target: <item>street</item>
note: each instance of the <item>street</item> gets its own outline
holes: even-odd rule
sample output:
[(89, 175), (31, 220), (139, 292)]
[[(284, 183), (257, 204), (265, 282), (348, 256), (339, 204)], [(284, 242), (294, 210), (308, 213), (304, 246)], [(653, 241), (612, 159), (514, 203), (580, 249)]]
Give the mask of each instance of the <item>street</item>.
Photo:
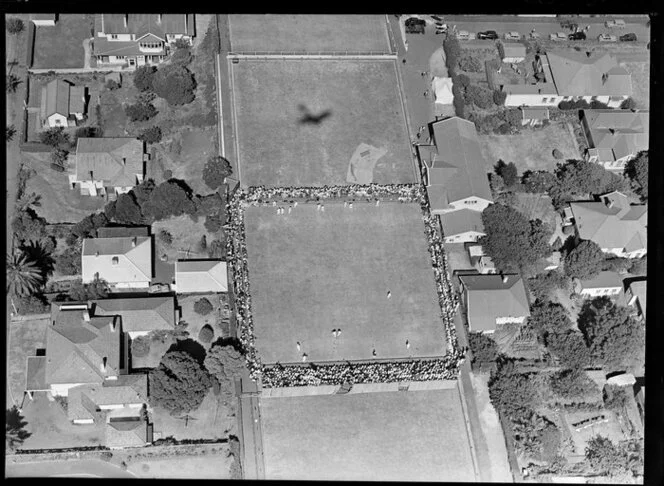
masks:
[(242, 443), (242, 457), (243, 479), (265, 479), (265, 471), (260, 408), (260, 399), (257, 384), (252, 381), (249, 377), (248, 373), (245, 369), (241, 381), (239, 393), (240, 408), (238, 417)]

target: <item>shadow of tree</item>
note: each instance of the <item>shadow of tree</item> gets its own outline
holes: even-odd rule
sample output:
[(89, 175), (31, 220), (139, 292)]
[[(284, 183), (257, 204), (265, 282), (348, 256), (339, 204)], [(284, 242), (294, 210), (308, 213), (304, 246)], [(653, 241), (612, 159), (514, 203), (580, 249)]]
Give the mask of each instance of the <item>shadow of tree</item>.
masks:
[(190, 355), (202, 366), (204, 362), (206, 354), (205, 348), (200, 344), (196, 341), (192, 339), (183, 339), (175, 342), (166, 352), (177, 351), (181, 351), (186, 353)]
[(15, 404), (11, 409), (6, 409), (6, 444), (8, 449), (14, 450), (16, 447), (21, 445), (24, 441), (33, 434), (24, 429), (28, 422), (24, 420), (24, 418)]

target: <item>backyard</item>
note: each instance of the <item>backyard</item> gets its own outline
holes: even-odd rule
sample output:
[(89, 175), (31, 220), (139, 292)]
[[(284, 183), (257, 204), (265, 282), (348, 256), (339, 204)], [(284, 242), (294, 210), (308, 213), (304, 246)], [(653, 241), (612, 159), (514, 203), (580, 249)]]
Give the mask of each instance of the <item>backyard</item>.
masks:
[[(489, 165), (488, 169), (492, 170), (499, 159), (507, 163), (514, 162), (520, 173), (530, 170), (544, 170), (553, 171), (558, 163), (568, 159), (581, 159), (581, 155), (575, 140), (571, 126), (564, 122), (555, 122), (541, 129), (524, 129), (518, 135), (479, 134), (483, 153)], [(560, 159), (555, 159), (552, 154), (554, 149), (558, 149), (564, 156)]]
[[(416, 180), (394, 61), (325, 60), (251, 61), (244, 60), (238, 64), (232, 64), (235, 127), (238, 141), (238, 151), (242, 156), (238, 163), (242, 185), (297, 186), (318, 186), (328, 184), (349, 184), (362, 176), (362, 183), (409, 183)], [(385, 154), (378, 159), (361, 160), (372, 151)]]
[(8, 381), (8, 385), (11, 395), (7, 397), (8, 406), (15, 402), (20, 408), (26, 386), (27, 356), (36, 356), (36, 350), (45, 348), (46, 338), (46, 329), (50, 319), (46, 318), (17, 321), (9, 321), (9, 341), (8, 372), (7, 377)]
[(94, 21), (94, 14), (59, 14), (58, 20), (54, 26), (36, 27), (32, 68), (43, 69), (83, 68), (85, 62), (84, 41), (93, 37)]
[[(341, 202), (327, 202), (322, 212), (313, 204), (301, 204), (288, 215), (277, 216), (275, 208), (247, 207), (245, 214), (248, 264), (257, 349), (265, 363), (286, 363), (299, 362), (304, 351), (312, 361), (371, 359), (373, 349), (378, 357), (440, 356), (445, 354), (445, 338), (436, 289), (419, 205), (383, 202), (378, 207), (372, 203), (355, 203), (353, 208), (345, 208)], [(342, 327), (342, 334), (335, 338), (330, 331)], [(295, 347), (299, 340), (302, 350)]]
[[(174, 216), (164, 220), (157, 221), (152, 224), (152, 232), (155, 236), (155, 258), (161, 259), (164, 254), (167, 258), (166, 262), (173, 265), (177, 259), (185, 259), (208, 258), (207, 250), (201, 249), (200, 244), (203, 235), (206, 237), (206, 244), (209, 246), (215, 238), (215, 235), (208, 232), (204, 225), (205, 217), (199, 217), (195, 223), (188, 214), (184, 214), (179, 216)], [(159, 235), (163, 229), (172, 235), (172, 243), (170, 244), (163, 242)]]
[[(199, 294), (182, 296), (178, 297), (178, 304), (180, 308), (181, 317), (188, 325), (187, 330), (191, 338), (197, 340), (202, 327), (208, 324), (212, 327), (215, 333), (212, 342), (222, 337), (226, 337), (221, 326), (222, 300), (220, 294)], [(199, 314), (194, 311), (194, 303), (203, 298), (207, 298), (213, 306), (213, 311), (204, 316)], [(199, 342), (207, 351), (210, 347), (211, 343)]]
[(162, 457), (143, 457), (134, 459), (128, 463), (128, 471), (141, 478), (170, 479), (230, 479), (230, 467), (232, 460), (227, 454), (228, 448), (226, 444), (218, 444), (219, 450), (205, 455), (189, 455)]
[(273, 480), (303, 480), (420, 481), (475, 481), (470, 448), (458, 391), (454, 389), (402, 392), (352, 393), (344, 395), (261, 398), (261, 408), (266, 478)]
[(311, 52), (328, 51), (369, 51), (390, 52), (385, 17), (381, 15), (344, 16), (338, 15), (229, 15), (232, 52), (267, 51), (271, 52), (288, 51)]

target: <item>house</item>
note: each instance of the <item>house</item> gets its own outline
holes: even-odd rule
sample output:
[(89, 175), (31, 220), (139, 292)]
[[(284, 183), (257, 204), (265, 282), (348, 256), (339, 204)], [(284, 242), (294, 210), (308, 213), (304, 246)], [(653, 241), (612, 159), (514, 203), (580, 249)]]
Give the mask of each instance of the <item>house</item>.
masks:
[(522, 117), (522, 126), (528, 125), (532, 127), (535, 126), (542, 125), (545, 120), (549, 120), (549, 112), (548, 108), (544, 107), (521, 107)]
[(581, 110), (580, 117), (588, 147), (585, 156), (586, 160), (602, 165), (605, 169), (614, 171), (623, 172), (628, 161), (633, 158), (641, 151), (648, 150), (649, 144), (649, 111), (617, 110)]
[(40, 115), (42, 124), (45, 129), (53, 127), (70, 127), (75, 126), (84, 119), (86, 104), (86, 88), (82, 86), (74, 86), (62, 80), (55, 79), (42, 88), (41, 93)]
[(153, 274), (152, 264), (153, 244), (151, 236), (145, 237), (133, 236), (135, 237), (84, 238), (82, 250), (82, 283), (92, 282), (97, 277), (106, 281), (113, 290), (126, 290), (145, 289), (149, 288)]
[(95, 19), (95, 37), (93, 43), (93, 53), (99, 65), (121, 65), (133, 68), (148, 64), (158, 64), (165, 60), (171, 51), (170, 45), (180, 39), (184, 40), (190, 44), (195, 34), (194, 14), (96, 14)]
[(627, 287), (626, 296), (628, 299), (628, 305), (634, 307), (639, 318), (646, 320), (647, 296), (647, 280), (642, 280), (640, 281), (632, 281)]
[(173, 287), (178, 294), (193, 293), (228, 292), (228, 283), (227, 279), (228, 275), (226, 262), (219, 260), (178, 260), (175, 264), (175, 275)]
[(149, 157), (145, 153), (145, 143), (134, 138), (78, 138), (74, 160), (74, 171), (68, 175), (72, 190), (78, 186), (82, 195), (110, 197), (114, 198), (129, 191), (144, 180), (146, 161)]
[(445, 213), (440, 216), (441, 223), (444, 230), (444, 243), (457, 243), (474, 242), (478, 241), (480, 237), (485, 235), (482, 219), (482, 213), (468, 209), (459, 209), (461, 210)]
[(36, 14), (30, 14), (30, 19), (34, 24), (36, 26), (40, 27), (51, 26), (55, 26), (57, 20), (58, 14), (40, 14), (34, 13)]
[(506, 275), (465, 275), (459, 276), (462, 294), (466, 308), (469, 329), (474, 332), (493, 333), (501, 324), (514, 323), (522, 324), (530, 314), (529, 303), (524, 283), (520, 276), (515, 274)]
[[(89, 384), (102, 384), (107, 381), (118, 380), (121, 374), (126, 374), (128, 366), (127, 355), (121, 351), (127, 348), (127, 338), (122, 331), (119, 319), (113, 316), (94, 316), (86, 303), (51, 303), (51, 318), (46, 330), (46, 353), (43, 363), (43, 383), (54, 396), (67, 396), (70, 389), (77, 386)], [(34, 375), (29, 378), (28, 387), (32, 383), (40, 381), (41, 377)], [(32, 372), (38, 371), (33, 367)]]
[(152, 442), (152, 425), (145, 419), (144, 412), (147, 406), (148, 398), (147, 374), (136, 375), (124, 375), (114, 382), (105, 382), (101, 384), (88, 384), (70, 388), (67, 400), (67, 414), (70, 421), (78, 425), (92, 425), (96, 423), (105, 424), (103, 444), (112, 449), (144, 446)]
[(607, 53), (599, 53), (567, 51), (549, 51), (536, 57), (535, 65), (538, 82), (534, 84), (503, 85), (501, 89), (507, 94), (505, 106), (556, 106), (562, 101), (571, 101), (584, 100), (588, 102), (597, 101), (607, 104), (610, 108), (618, 108), (622, 102), (632, 95), (632, 87), (631, 76), (627, 70), (620, 66), (614, 57)]
[(509, 44), (499, 43), (499, 52), (501, 59), (503, 63), (519, 63), (525, 61), (526, 55), (526, 46), (522, 44)]
[(484, 254), (483, 248), (480, 244), (470, 244), (466, 245), (471, 265), (481, 274), (493, 274), (497, 273), (495, 265), (490, 257)]
[(91, 306), (95, 315), (104, 316), (115, 316), (120, 320), (123, 331), (128, 335), (130, 340), (146, 335), (155, 330), (174, 330), (176, 324), (179, 320), (179, 313), (175, 306), (174, 296), (146, 296), (135, 298), (110, 298), (91, 301)]
[(595, 277), (588, 279), (575, 279), (574, 291), (582, 296), (586, 298), (592, 298), (601, 296), (614, 297), (618, 296), (623, 288), (623, 282), (621, 277), (617, 272), (607, 271), (602, 271)]
[(647, 221), (648, 205), (631, 204), (629, 199), (622, 193), (616, 191), (602, 196), (600, 202), (571, 202), (570, 207), (575, 223), (575, 230), (578, 238), (585, 240), (592, 240), (600, 246), (603, 252), (626, 258), (639, 258), (645, 255), (647, 251)]
[(435, 102), (441, 104), (445, 105), (452, 104), (454, 98), (452, 90), (453, 84), (452, 79), (447, 77), (434, 77), (433, 82), (433, 91), (435, 95)]

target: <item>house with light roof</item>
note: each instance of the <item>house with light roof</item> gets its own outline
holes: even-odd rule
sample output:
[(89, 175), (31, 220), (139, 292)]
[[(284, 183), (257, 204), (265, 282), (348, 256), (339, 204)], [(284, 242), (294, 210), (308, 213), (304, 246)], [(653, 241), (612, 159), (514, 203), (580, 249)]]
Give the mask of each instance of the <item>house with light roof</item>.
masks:
[(150, 158), (145, 152), (145, 142), (132, 138), (78, 138), (76, 150), (68, 177), (72, 189), (78, 188), (83, 196), (100, 196), (114, 199), (120, 194), (127, 193), (137, 185), (143, 182), (146, 168), (146, 162)]
[(105, 280), (113, 290), (132, 290), (149, 288), (153, 275), (153, 244), (151, 236), (129, 236), (125, 237), (89, 238), (83, 239), (82, 256), (82, 283), (89, 283), (98, 278)]
[(585, 156), (586, 160), (602, 165), (607, 170), (623, 172), (627, 162), (636, 156), (639, 152), (648, 150), (649, 144), (649, 111), (618, 110), (581, 110), (580, 117), (588, 147)]
[(594, 202), (570, 202), (570, 210), (573, 217), (577, 239), (593, 241), (599, 245), (603, 252), (626, 258), (639, 258), (647, 254), (647, 218), (648, 208), (647, 204), (631, 204), (629, 198), (620, 192), (615, 191), (600, 197), (600, 201)]
[(175, 300), (173, 296), (155, 296), (150, 295), (142, 297), (100, 299), (91, 301), (91, 306), (95, 315), (104, 316), (117, 316), (120, 320), (123, 330), (132, 340), (140, 336), (144, 336), (153, 331), (162, 330), (172, 331), (179, 320), (179, 312), (175, 305)]
[(175, 274), (173, 288), (178, 294), (197, 293), (212, 293), (228, 292), (228, 281), (227, 266), (226, 262), (219, 260), (178, 260), (175, 264)]

